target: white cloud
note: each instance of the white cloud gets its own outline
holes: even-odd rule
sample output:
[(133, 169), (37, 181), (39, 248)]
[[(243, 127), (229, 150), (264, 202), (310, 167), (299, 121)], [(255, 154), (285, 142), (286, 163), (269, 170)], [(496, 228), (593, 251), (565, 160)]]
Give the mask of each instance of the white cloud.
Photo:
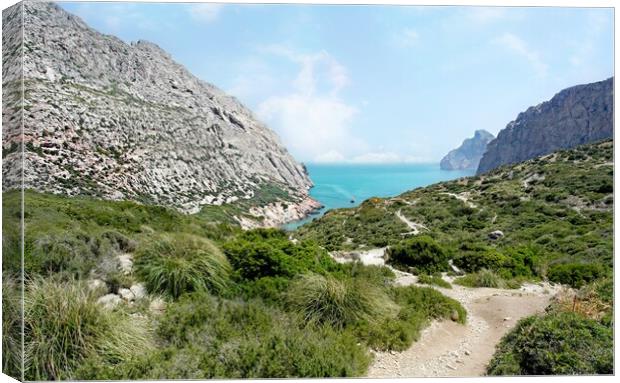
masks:
[(319, 155), (314, 158), (314, 162), (321, 163), (332, 163), (345, 162), (345, 157), (339, 151), (335, 150), (331, 150), (327, 152)]
[(200, 4), (193, 4), (189, 7), (189, 11), (193, 19), (197, 21), (206, 23), (210, 23), (214, 22), (218, 18), (223, 7), (223, 4), (207, 3), (202, 3)]
[(419, 33), (415, 30), (411, 28), (404, 28), (394, 34), (393, 39), (395, 44), (402, 47), (410, 47), (418, 44), (420, 38)]
[(527, 60), (533, 68), (537, 75), (541, 77), (546, 77), (548, 67), (540, 57), (539, 53), (528, 46), (526, 42), (519, 37), (511, 33), (504, 33), (503, 35), (493, 40), (493, 43), (500, 45), (509, 51)]
[(350, 83), (347, 69), (334, 58), (325, 51), (308, 54), (299, 53), (285, 46), (273, 45), (259, 48), (260, 52), (283, 57), (299, 66), (296, 76), (290, 79), (289, 90), (282, 95), (271, 96), (258, 104), (257, 115), (277, 131), (288, 148), (297, 156), (304, 160), (327, 162), (343, 161), (347, 152), (364, 147), (363, 141), (356, 138), (351, 129), (352, 122), (358, 111), (354, 106), (347, 104), (340, 96), (340, 91)]

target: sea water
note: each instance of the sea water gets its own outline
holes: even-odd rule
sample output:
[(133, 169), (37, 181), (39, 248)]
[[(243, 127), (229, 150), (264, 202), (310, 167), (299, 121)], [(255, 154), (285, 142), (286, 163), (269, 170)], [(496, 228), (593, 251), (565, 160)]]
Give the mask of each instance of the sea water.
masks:
[(439, 164), (364, 164), (307, 164), (308, 173), (314, 184), (310, 192), (311, 197), (323, 204), (324, 208), (312, 215), (304, 219), (287, 223), (282, 227), (287, 230), (292, 230), (323, 215), (327, 211), (335, 208), (354, 207), (370, 197), (391, 197), (416, 188), (433, 184), (442, 181), (450, 180), (475, 174), (475, 170), (453, 171), (440, 170)]

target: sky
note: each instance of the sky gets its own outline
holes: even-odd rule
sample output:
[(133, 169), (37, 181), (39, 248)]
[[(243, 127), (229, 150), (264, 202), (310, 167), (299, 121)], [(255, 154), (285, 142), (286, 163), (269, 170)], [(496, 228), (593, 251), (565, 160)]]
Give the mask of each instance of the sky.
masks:
[(388, 163), (436, 163), (477, 129), (484, 129), (495, 135), (527, 108), (549, 99), (565, 87), (603, 80), (613, 75), (613, 10), (609, 8), (477, 7), (290, 5), (143, 3), (65, 3), (59, 4), (102, 33), (115, 35), (128, 43), (141, 39), (156, 43), (199, 78), (215, 85), (243, 102), (262, 121), (276, 131), (287, 148), (298, 160), (306, 162)]

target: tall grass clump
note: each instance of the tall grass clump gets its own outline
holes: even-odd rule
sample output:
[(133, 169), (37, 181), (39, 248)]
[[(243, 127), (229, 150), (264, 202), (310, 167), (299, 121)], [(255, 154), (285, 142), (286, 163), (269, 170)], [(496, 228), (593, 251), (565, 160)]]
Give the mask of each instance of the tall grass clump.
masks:
[(134, 267), (136, 274), (145, 282), (149, 292), (165, 294), (177, 298), (185, 292), (202, 291), (209, 291), (215, 293), (223, 292), (228, 286), (231, 267), (225, 255), (210, 241), (204, 238), (184, 233), (169, 233), (151, 237), (140, 246), (135, 255)]
[(80, 378), (73, 375), (73, 370), (89, 357), (99, 357), (107, 363), (118, 363), (140, 353), (148, 351), (152, 346), (149, 326), (145, 321), (130, 317), (120, 312), (108, 311), (96, 302), (96, 297), (90, 292), (84, 283), (73, 281), (58, 282), (51, 279), (36, 278), (28, 283), (24, 299), (25, 349), (25, 380), (55, 380)]
[(444, 288), (450, 289), (452, 288), (451, 284), (443, 279), (440, 274), (438, 275), (432, 275), (422, 274), (418, 276), (418, 283), (422, 284), (435, 285)]
[(304, 318), (306, 322), (328, 324), (338, 328), (341, 328), (359, 321), (367, 321), (374, 322), (397, 314), (398, 308), (381, 289), (360, 280), (346, 279), (338, 279), (334, 277), (308, 273), (293, 281), (288, 294), (288, 300), (291, 306)]
[(4, 274), (2, 281), (2, 372), (17, 379), (21, 379), (22, 361), (22, 349), (21, 340), (22, 322), (21, 299), (21, 288), (17, 278)]
[(479, 287), (498, 288), (502, 288), (506, 287), (506, 282), (494, 272), (486, 269), (483, 269), (479, 271), (456, 279), (455, 278), (454, 283), (464, 286), (469, 287)]

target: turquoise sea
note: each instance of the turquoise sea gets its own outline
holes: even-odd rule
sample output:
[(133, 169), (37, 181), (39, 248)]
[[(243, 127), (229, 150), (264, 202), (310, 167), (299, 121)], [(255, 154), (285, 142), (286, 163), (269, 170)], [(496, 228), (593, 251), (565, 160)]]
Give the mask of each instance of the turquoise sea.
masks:
[(305, 219), (288, 223), (282, 227), (288, 231), (321, 216), (326, 211), (333, 208), (354, 207), (370, 197), (388, 197), (395, 196), (412, 189), (433, 184), (442, 181), (450, 180), (475, 174), (475, 170), (463, 171), (445, 171), (440, 169), (439, 164), (384, 164), (378, 165), (328, 164), (307, 164), (308, 172), (315, 186), (310, 190), (310, 195), (325, 206), (321, 211)]

